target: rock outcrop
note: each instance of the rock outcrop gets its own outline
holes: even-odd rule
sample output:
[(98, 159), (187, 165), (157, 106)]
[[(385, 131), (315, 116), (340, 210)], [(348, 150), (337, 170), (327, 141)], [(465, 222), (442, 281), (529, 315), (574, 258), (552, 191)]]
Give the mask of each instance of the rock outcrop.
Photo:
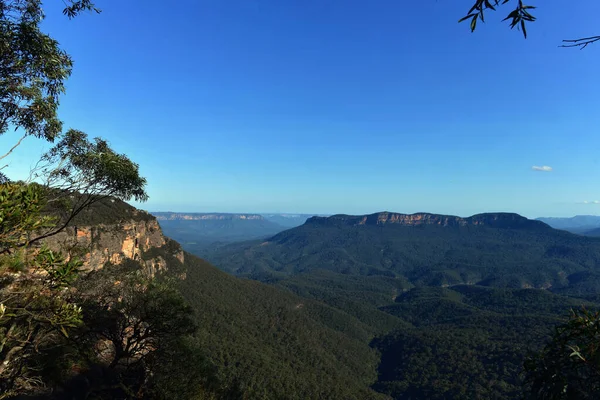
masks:
[[(152, 250), (166, 247), (168, 239), (164, 237), (157, 220), (151, 215), (143, 211), (136, 209), (121, 202), (120, 208), (127, 207), (127, 212), (120, 215), (113, 214), (101, 222), (94, 220), (92, 224), (87, 224), (90, 219), (80, 218), (76, 220), (61, 232), (46, 239), (44, 243), (53, 250), (65, 253), (69, 256), (75, 256), (83, 260), (83, 269), (89, 271), (100, 269), (107, 263), (118, 265), (127, 260), (135, 260), (145, 267), (148, 274), (153, 277), (158, 271), (167, 269), (167, 263), (164, 257)], [(178, 246), (171, 246), (169, 252), (182, 263), (184, 262), (184, 254), (182, 249)]]
[(358, 226), (361, 225), (381, 225), (394, 224), (408, 226), (415, 226), (434, 225), (446, 227), (477, 226), (484, 226), (496, 228), (523, 229), (552, 229), (541, 221), (531, 220), (514, 213), (489, 213), (479, 214), (465, 218), (454, 216), (424, 213), (406, 214), (387, 212), (380, 212), (373, 214), (360, 216), (342, 215), (336, 215), (329, 217), (313, 217), (307, 220), (306, 224), (338, 224)]

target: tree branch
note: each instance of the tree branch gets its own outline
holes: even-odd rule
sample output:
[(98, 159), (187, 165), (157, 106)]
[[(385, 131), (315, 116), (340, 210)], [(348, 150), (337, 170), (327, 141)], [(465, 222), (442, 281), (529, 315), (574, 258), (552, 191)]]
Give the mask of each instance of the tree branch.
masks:
[(595, 42), (600, 41), (600, 35), (596, 36), (594, 36), (583, 38), (575, 39), (563, 40), (563, 43), (567, 43), (560, 46), (558, 47), (578, 47), (581, 49), (583, 49), (589, 45)]
[(4, 254), (9, 253), (11, 249), (24, 247), (40, 241), (41, 240), (55, 235), (61, 232), (68, 227), (72, 220), (83, 211), (83, 210), (97, 202), (109, 197), (111, 195), (95, 195), (85, 194), (81, 196), (85, 199), (81, 204), (77, 201), (71, 210), (65, 221), (61, 223), (56, 227), (45, 233), (39, 235), (33, 238), (14, 245), (9, 248), (7, 248), (0, 250), (0, 254)]
[[(23, 244), (24, 245), (32, 244), (48, 237), (53, 236), (59, 233), (65, 229), (76, 216), (89, 206), (90, 206), (96, 202), (102, 200), (98, 197), (94, 196), (89, 196), (80, 204), (76, 203), (73, 207), (69, 215), (66, 219), (66, 221), (61, 224), (56, 228), (44, 234), (38, 236), (34, 238)], [(21, 245), (17, 247), (22, 247)]]
[(5, 154), (1, 156), (0, 155), (0, 160), (1, 160), (5, 158), (13, 152), (21, 143), (28, 135), (26, 134), (24, 134), (14, 146)]

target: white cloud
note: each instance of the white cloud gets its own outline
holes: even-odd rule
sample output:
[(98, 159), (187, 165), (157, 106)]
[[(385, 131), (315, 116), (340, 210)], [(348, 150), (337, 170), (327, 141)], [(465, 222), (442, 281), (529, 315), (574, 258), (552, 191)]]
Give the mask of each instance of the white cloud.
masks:
[(532, 166), (532, 170), (537, 171), (546, 172), (550, 172), (554, 169), (552, 167), (548, 166)]
[(600, 201), (599, 200), (587, 201), (588, 200), (581, 202), (584, 204), (600, 204)]

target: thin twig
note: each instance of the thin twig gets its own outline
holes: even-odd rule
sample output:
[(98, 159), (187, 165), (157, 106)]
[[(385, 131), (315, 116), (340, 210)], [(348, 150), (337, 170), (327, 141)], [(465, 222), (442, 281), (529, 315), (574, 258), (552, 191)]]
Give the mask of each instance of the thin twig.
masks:
[(0, 160), (3, 159), (12, 153), (21, 143), (28, 135), (26, 134), (24, 134), (19, 140), (7, 153), (2, 156), (0, 156)]
[(589, 45), (595, 42), (600, 41), (600, 34), (599, 36), (595, 36), (583, 38), (566, 40), (563, 40), (563, 43), (567, 43), (569, 44), (564, 44), (558, 47), (578, 47), (581, 49), (583, 49)]

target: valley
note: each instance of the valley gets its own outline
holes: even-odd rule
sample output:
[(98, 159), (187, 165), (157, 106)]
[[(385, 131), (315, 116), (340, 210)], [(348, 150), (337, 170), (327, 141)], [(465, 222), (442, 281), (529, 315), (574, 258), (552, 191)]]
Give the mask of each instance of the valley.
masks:
[(300, 226), (313, 215), (293, 214), (243, 214), (221, 213), (191, 213), (153, 212), (152, 214), (156, 217), (166, 235), (181, 243), (184, 249), (197, 255), (201, 256), (215, 248), (234, 242), (263, 238), (269, 237), (292, 227)]
[[(569, 310), (584, 306), (596, 309), (600, 282), (596, 267), (600, 259), (600, 240), (585, 237), (554, 229), (539, 221), (529, 220), (515, 214), (482, 214), (467, 218), (429, 214), (408, 215), (387, 212), (361, 216), (312, 217), (304, 225), (284, 231), (266, 239), (228, 244), (204, 255), (220, 269), (243, 278), (263, 282), (281, 291), (331, 308), (324, 321), (336, 320), (334, 327), (345, 332), (348, 327), (360, 327), (362, 347), (378, 350), (380, 357), (376, 378), (369, 387), (395, 399), (422, 398), (516, 398), (522, 391), (523, 364), (529, 352), (539, 350), (550, 337), (554, 327), (568, 316)], [(347, 316), (342, 324), (334, 314), (333, 310)]]
[[(183, 367), (195, 384), (179, 383), (174, 394), (188, 387), (215, 398), (368, 399), (518, 398), (526, 387), (523, 367), (531, 353), (541, 350), (551, 338), (554, 328), (565, 321), (572, 309), (600, 310), (600, 273), (596, 270), (600, 259), (600, 239), (573, 234), (511, 213), (478, 214), (467, 218), (426, 213), (406, 214), (387, 212), (355, 216), (310, 217), (302, 225), (268, 235), (256, 240), (235, 242), (229, 233), (248, 221), (259, 222), (247, 231), (256, 232), (256, 227), (274, 228), (259, 215), (235, 214), (152, 215), (113, 199), (100, 201), (78, 215), (64, 231), (45, 242), (56, 251), (76, 248), (87, 272), (76, 284), (80, 292), (122, 297), (121, 283), (143, 275), (155, 283), (170, 285), (187, 305), (195, 327), (176, 351), (187, 353)], [(165, 222), (171, 227), (194, 227), (182, 233), (190, 240), (200, 231), (206, 240), (229, 238), (218, 246), (201, 248), (200, 258), (163, 233)], [(87, 324), (107, 323), (92, 313)], [(177, 369), (160, 373), (166, 377), (183, 372)]]
[(600, 248), (599, 183), (596, 51), (598, 3), (586, 0), (565, 6), (517, 0), (472, 0), (458, 7), (455, 2), (263, 1), (112, 2), (104, 0), (0, 0), (0, 400), (600, 400)]

